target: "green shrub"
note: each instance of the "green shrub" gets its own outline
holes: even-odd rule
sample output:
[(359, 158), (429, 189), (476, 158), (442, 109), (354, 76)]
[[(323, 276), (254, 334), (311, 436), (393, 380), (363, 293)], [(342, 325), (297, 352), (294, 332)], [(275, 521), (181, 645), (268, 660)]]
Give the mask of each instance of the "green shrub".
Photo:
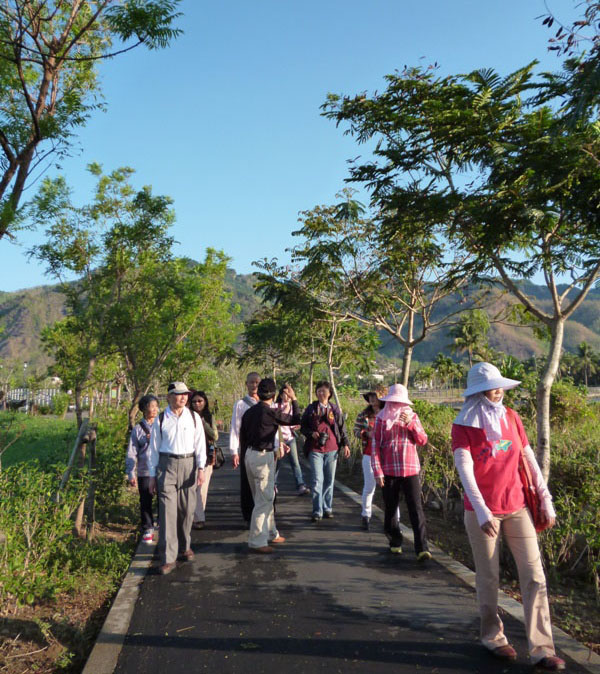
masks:
[(67, 393), (57, 393), (52, 399), (51, 405), (54, 414), (58, 416), (63, 417), (66, 413), (68, 409), (70, 398)]

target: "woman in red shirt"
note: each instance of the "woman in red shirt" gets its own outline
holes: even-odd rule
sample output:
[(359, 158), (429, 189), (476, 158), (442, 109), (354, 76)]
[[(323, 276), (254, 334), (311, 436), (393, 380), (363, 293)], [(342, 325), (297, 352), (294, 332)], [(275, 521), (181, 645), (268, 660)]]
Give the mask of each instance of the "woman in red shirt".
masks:
[(542, 502), (542, 510), (550, 526), (554, 525), (555, 515), (551, 497), (529, 443), (518, 413), (502, 404), (504, 391), (516, 387), (521, 382), (503, 377), (496, 367), (488, 363), (478, 363), (469, 370), (464, 404), (452, 427), (452, 444), (454, 459), (465, 493), (465, 525), (473, 553), (476, 571), (476, 586), (481, 622), (481, 641), (494, 656), (513, 661), (518, 655), (505, 636), (497, 606), (499, 577), (499, 541), (501, 532), (510, 548), (518, 569), (530, 656), (536, 667), (548, 671), (565, 670), (565, 662), (556, 656), (553, 642), (545, 579), (535, 530), (530, 513), (525, 506), (522, 484), (518, 474), (519, 459), (523, 448)]

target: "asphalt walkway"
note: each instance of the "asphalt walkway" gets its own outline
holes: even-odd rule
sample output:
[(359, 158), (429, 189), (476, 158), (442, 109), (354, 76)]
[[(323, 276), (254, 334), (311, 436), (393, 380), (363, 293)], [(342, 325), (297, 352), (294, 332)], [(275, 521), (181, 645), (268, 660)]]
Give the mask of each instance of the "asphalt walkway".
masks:
[[(478, 643), (478, 616), (474, 591), (436, 561), (420, 565), (408, 540), (400, 557), (388, 553), (381, 520), (374, 519), (371, 533), (360, 529), (360, 507), (337, 489), (334, 502), (334, 519), (312, 524), (310, 496), (296, 497), (291, 471), (286, 465), (280, 474), (277, 514), (278, 529), (288, 540), (270, 557), (247, 553), (247, 535), (239, 509), (239, 474), (228, 465), (213, 473), (208, 502), (206, 530), (193, 532), (194, 560), (180, 564), (168, 577), (157, 575), (158, 562), (141, 543), (131, 579), (142, 586), (129, 596), (136, 597), (132, 615), (115, 606), (123, 628), (124, 640), (118, 637), (119, 627), (105, 627), (84, 674), (154, 672), (272, 673), (355, 672), (374, 673), (470, 673), (531, 672), (522, 623), (509, 615), (503, 616), (506, 632), (519, 654), (518, 662), (508, 665), (493, 658)], [(564, 655), (570, 672), (597, 671), (595, 666), (582, 667)]]

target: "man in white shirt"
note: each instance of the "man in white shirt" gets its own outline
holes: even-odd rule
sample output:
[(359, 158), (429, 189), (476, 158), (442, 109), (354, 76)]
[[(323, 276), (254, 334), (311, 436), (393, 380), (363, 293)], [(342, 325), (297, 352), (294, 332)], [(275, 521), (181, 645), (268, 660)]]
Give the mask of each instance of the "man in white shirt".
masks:
[(230, 429), (229, 445), (232, 462), (234, 470), (240, 466), (240, 486), (241, 508), (244, 519), (248, 525), (251, 518), (254, 503), (247, 478), (244, 457), (240, 460), (240, 440), (239, 436), (242, 417), (247, 410), (258, 402), (258, 387), (261, 377), (257, 372), (250, 372), (246, 378), (247, 395), (235, 403), (233, 411)]
[(203, 470), (206, 462), (206, 443), (201, 417), (186, 407), (189, 391), (183, 382), (172, 382), (168, 387), (168, 406), (155, 420), (152, 427), (149, 448), (149, 472), (152, 479), (150, 488), (158, 492), (159, 508), (159, 536), (158, 547), (161, 563), (158, 572), (165, 576), (175, 568), (177, 556), (183, 560), (191, 560), (194, 556), (191, 546), (191, 530), (196, 502), (196, 486), (201, 486), (204, 478)]

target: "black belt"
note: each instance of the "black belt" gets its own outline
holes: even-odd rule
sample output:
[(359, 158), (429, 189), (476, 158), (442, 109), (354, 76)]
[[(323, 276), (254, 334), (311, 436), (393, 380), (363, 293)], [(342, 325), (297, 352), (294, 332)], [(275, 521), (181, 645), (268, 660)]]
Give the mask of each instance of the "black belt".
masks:
[(195, 456), (195, 452), (194, 452), (187, 454), (182, 455), (178, 454), (163, 452), (158, 453), (162, 456), (167, 456), (171, 458), (179, 459), (183, 459), (190, 458), (194, 456)]
[(273, 452), (274, 450), (273, 448), (269, 449), (265, 448), (257, 448), (250, 446), (246, 448), (248, 449), (260, 452), (264, 451), (267, 452)]

